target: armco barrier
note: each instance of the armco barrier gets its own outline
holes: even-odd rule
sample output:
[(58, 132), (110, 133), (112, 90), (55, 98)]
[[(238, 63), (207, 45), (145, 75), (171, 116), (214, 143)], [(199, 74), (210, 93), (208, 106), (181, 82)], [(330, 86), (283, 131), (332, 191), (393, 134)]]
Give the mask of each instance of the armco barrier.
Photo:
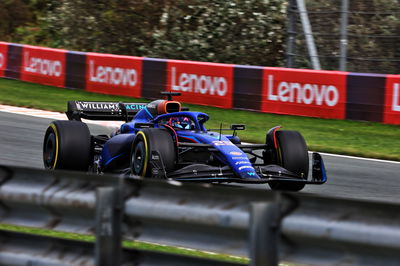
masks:
[[(136, 236), (142, 225), (133, 222), (124, 215), (124, 207), (130, 207), (126, 198), (135, 197), (142, 193), (141, 187), (146, 184), (139, 181), (132, 181), (116, 176), (100, 176), (69, 172), (57, 171), (46, 171), (42, 170), (0, 166), (0, 222), (6, 224), (56, 230), (60, 232), (75, 233), (89, 235), (96, 234), (96, 242), (92, 244), (85, 241), (77, 241), (66, 240), (60, 237), (50, 237), (0, 230), (0, 265), (105, 265), (109, 266), (126, 265), (215, 265), (219, 266), (242, 265), (238, 263), (232, 263), (203, 258), (195, 258), (188, 256), (130, 249), (121, 249), (121, 229), (126, 227), (124, 234)], [(128, 221), (123, 224), (123, 218)]]
[(386, 75), (350, 73), (347, 78), (348, 83), (346, 114), (346, 118), (353, 120), (361, 120), (383, 122), (385, 99), (385, 85)]
[(178, 60), (158, 59), (95, 53), (86, 53), (0, 42), (0, 76), (68, 88), (74, 88), (114, 95), (121, 95), (153, 99), (160, 98), (160, 91), (173, 91), (182, 93), (180, 100), (189, 103), (214, 106), (224, 108), (243, 109), (271, 113), (316, 117), (334, 119), (365, 120), (400, 125), (400, 93), (397, 85), (400, 75), (367, 74), (332, 71), (321, 71), (267, 67), (247, 66)]
[(94, 244), (51, 237), (0, 231), (0, 264), (27, 265), (79, 265), (84, 262), (92, 265), (239, 265), (234, 263), (170, 254), (128, 249), (121, 249), (121, 239), (136, 240), (243, 256), (251, 258), (250, 265), (277, 265), (278, 261), (315, 265), (397, 265), (400, 260), (400, 206), (396, 204), (387, 204), (311, 196), (300, 193), (291, 194), (234, 187), (186, 184), (109, 176), (98, 176), (79, 173), (0, 166), (0, 223), (27, 226), (67, 232), (96, 235), (96, 240)]
[(300, 205), (294, 212), (284, 218), (281, 225), (281, 234), (286, 237), (286, 244), (282, 245), (284, 254), (283, 258), (300, 264), (325, 265), (399, 265), (400, 259), (400, 204), (379, 203), (341, 199), (328, 198), (299, 195), (298, 198)]

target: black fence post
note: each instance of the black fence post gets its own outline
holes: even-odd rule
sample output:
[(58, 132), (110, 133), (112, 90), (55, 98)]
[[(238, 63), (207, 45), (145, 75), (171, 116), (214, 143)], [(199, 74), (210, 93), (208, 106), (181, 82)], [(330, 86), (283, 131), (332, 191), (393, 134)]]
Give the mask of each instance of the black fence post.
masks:
[(293, 68), (295, 67), (296, 55), (296, 39), (297, 31), (296, 27), (297, 19), (297, 7), (296, 0), (291, 0), (287, 1), (289, 2), (287, 10), (287, 38), (286, 59), (286, 67), (289, 68)]

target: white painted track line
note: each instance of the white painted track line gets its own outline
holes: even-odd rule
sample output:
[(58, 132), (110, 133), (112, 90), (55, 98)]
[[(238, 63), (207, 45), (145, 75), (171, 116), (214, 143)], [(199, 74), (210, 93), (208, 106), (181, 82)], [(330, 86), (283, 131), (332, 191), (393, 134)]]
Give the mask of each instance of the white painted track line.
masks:
[[(22, 107), (17, 107), (13, 106), (3, 105), (0, 104), (0, 111), (5, 112), (24, 115), (36, 117), (52, 119), (57, 120), (67, 120), (67, 116), (63, 113), (34, 109)], [(82, 118), (83, 122), (88, 123), (95, 124), (111, 128), (119, 128), (120, 126), (123, 122), (113, 121), (96, 121), (83, 119)]]
[[(400, 164), (400, 161), (394, 161), (379, 159), (369, 158), (359, 157), (344, 155), (334, 154), (318, 152), (322, 155), (327, 156), (329, 156), (341, 158), (346, 158), (350, 159), (363, 160), (376, 162), (387, 163)], [(312, 153), (311, 150), (310, 153)]]

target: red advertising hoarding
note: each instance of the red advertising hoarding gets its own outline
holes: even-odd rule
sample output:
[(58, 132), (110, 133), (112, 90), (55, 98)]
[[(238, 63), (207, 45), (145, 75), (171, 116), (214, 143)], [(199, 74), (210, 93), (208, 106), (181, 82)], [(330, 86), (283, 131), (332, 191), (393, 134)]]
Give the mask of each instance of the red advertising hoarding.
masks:
[(24, 45), (23, 48), (23, 54), (21, 72), (21, 80), (36, 83), (55, 86), (60, 87), (64, 87), (65, 73), (66, 67), (65, 58), (66, 50), (56, 49), (47, 48)]
[(137, 97), (141, 97), (142, 71), (142, 58), (129, 56), (120, 56), (108, 54), (91, 53), (87, 53), (86, 66), (86, 90), (92, 92), (126, 96)]
[(384, 110), (384, 123), (391, 124), (400, 125), (400, 75), (388, 75), (386, 79), (385, 105)]
[(232, 108), (233, 80), (233, 65), (197, 62), (174, 60), (168, 60), (167, 67), (167, 91), (175, 92), (179, 92), (183, 95), (176, 99), (184, 102), (202, 105), (214, 106), (224, 108)]
[(0, 77), (4, 77), (4, 73), (6, 69), (7, 65), (7, 53), (8, 43), (2, 42), (0, 42)]
[(265, 67), (263, 75), (263, 87), (262, 112), (292, 115), (306, 116), (335, 119), (345, 119), (346, 97), (346, 77), (348, 73), (335, 71), (321, 71), (296, 69), (274, 68)]

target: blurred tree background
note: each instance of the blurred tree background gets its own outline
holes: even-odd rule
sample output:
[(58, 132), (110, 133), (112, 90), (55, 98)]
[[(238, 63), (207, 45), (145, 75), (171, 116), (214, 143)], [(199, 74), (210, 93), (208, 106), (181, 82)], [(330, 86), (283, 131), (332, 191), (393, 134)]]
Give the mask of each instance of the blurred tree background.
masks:
[(84, 51), (99, 52), (127, 55), (214, 62), (276, 66), (283, 66), (286, 12), (287, 4), (285, 0), (214, 0), (208, 1), (194, 0), (59, 0), (3, 0), (0, 5), (0, 9), (6, 13), (0, 23), (0, 40)]
[[(0, 0), (0, 40), (4, 41), (45, 46), (80, 51), (85, 51), (149, 57), (268, 66), (285, 66), (286, 31), (288, 0), (145, 0)], [(400, 15), (399, 0), (351, 0), (349, 22), (348, 70), (360, 72), (398, 73), (400, 53), (398, 42), (400, 35)], [(324, 69), (338, 69), (340, 16), (340, 0), (306, 0), (309, 15), (315, 35), (316, 44), (321, 56), (321, 64)], [(310, 64), (299, 24), (297, 35), (297, 67), (309, 68)]]

